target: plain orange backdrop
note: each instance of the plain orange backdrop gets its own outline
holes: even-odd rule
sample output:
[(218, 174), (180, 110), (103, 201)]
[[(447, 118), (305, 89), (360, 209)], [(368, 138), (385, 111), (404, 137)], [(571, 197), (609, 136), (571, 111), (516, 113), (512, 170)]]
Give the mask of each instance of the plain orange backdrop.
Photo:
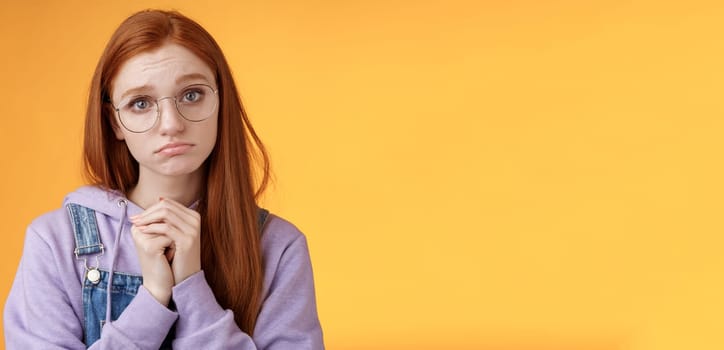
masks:
[(276, 180), (263, 205), (297, 224), (308, 236), (315, 274), (319, 310), (328, 349), (724, 349), (723, 327), (722, 180), (724, 48), (724, 3), (713, 1), (590, 1), (559, 0), (467, 1), (402, 0), (334, 1), (75, 1), (3, 1), (0, 17), (0, 97), (1, 220), (2, 224), (0, 294), (4, 303), (20, 257), (25, 228), (35, 216), (60, 206), (64, 194), (79, 186), (82, 124), (90, 77), (102, 49), (115, 27), (132, 12), (148, 7), (177, 9), (200, 22), (217, 38), (231, 64), (251, 119), (271, 152)]

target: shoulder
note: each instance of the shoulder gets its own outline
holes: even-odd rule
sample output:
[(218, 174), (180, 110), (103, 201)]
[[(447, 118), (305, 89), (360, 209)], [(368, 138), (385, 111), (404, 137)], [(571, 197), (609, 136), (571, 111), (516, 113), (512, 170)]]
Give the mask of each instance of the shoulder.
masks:
[(306, 236), (302, 233), (298, 227), (283, 218), (270, 213), (263, 228), (261, 242), (264, 259), (268, 267), (283, 263), (285, 261), (301, 259), (304, 260), (309, 260), (309, 255)]
[(100, 197), (103, 193), (107, 195), (112, 193), (95, 186), (88, 185), (80, 187), (66, 195), (64, 199), (61, 207), (43, 214), (34, 219), (29, 226), (29, 231), (35, 232), (44, 238), (51, 238), (52, 234), (58, 230), (69, 231), (72, 238), (72, 224), (67, 205), (69, 203), (74, 203), (88, 207), (93, 207), (88, 202), (92, 199)]
[(283, 218), (271, 213), (270, 213), (267, 218), (262, 231), (262, 246), (265, 251), (270, 250), (283, 250), (292, 244), (297, 241), (305, 241), (306, 239), (305, 235), (300, 231), (298, 227)]
[(55, 275), (67, 287), (71, 281), (80, 281), (76, 278), (81, 274), (80, 265), (76, 264), (73, 252), (75, 248), (75, 238), (68, 212), (64, 207), (46, 213), (38, 217), (28, 226), (24, 242), (22, 262), (27, 270), (39, 273), (46, 273)]
[(40, 239), (52, 247), (66, 244), (73, 244), (73, 238), (72, 227), (69, 215), (66, 208), (62, 207), (41, 215), (32, 221), (28, 227), (28, 239)]
[(104, 190), (96, 186), (89, 185), (80, 187), (66, 194), (60, 207), (36, 217), (29, 225), (26, 233), (25, 244), (30, 246), (31, 249), (37, 245), (44, 244), (52, 251), (56, 251), (62, 256), (66, 256), (68, 251), (72, 253), (76, 245), (75, 238), (73, 221), (69, 212), (68, 203), (74, 203), (86, 207), (93, 207), (93, 203), (98, 202), (102, 202), (97, 198), (105, 198), (110, 192)]

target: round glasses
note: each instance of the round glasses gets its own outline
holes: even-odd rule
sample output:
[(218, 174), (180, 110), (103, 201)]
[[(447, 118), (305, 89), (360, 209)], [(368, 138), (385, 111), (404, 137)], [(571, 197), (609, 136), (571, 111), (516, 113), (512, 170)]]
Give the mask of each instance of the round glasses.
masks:
[(124, 128), (133, 133), (142, 133), (147, 131), (154, 127), (160, 117), (159, 101), (166, 99), (172, 98), (179, 114), (186, 120), (192, 122), (199, 122), (207, 119), (213, 115), (218, 104), (218, 91), (207, 85), (203, 84), (194, 84), (181, 89), (179, 93), (174, 96), (163, 97), (156, 99), (146, 95), (136, 95), (125, 98), (118, 106), (113, 106), (118, 115), (120, 121)]

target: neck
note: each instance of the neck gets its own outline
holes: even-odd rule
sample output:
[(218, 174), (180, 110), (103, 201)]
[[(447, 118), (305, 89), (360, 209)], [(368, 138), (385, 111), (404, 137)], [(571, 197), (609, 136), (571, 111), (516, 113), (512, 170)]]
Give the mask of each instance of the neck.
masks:
[(191, 174), (183, 176), (169, 176), (145, 173), (142, 170), (139, 174), (139, 180), (136, 186), (129, 191), (128, 196), (129, 199), (140, 207), (145, 209), (158, 202), (160, 197), (171, 199), (176, 201), (185, 206), (189, 206), (195, 201), (199, 199), (201, 187), (202, 174), (200, 170)]

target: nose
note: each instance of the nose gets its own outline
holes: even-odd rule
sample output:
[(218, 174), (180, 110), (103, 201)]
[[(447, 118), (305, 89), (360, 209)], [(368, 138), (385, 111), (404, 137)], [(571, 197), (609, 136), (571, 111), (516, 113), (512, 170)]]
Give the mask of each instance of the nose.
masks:
[(183, 118), (178, 111), (174, 99), (171, 97), (167, 97), (158, 100), (159, 128), (162, 135), (174, 135), (183, 131), (185, 127)]

